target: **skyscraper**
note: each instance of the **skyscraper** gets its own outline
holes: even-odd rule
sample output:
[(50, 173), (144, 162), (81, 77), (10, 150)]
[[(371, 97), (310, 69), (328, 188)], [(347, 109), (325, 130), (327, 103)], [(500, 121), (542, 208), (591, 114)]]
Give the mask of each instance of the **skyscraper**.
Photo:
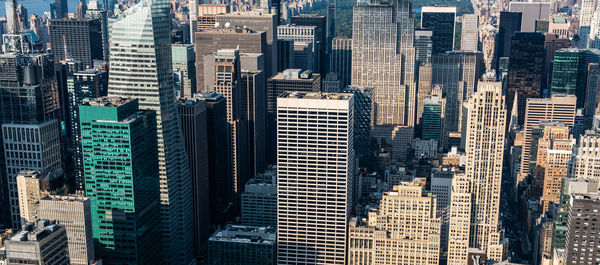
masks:
[(496, 44), (494, 60), (494, 66), (497, 72), (499, 71), (500, 57), (508, 57), (510, 53), (511, 38), (514, 33), (521, 31), (521, 27), (522, 15), (520, 12), (515, 12), (501, 11), (500, 14), (498, 32), (496, 40)]
[(587, 72), (589, 63), (596, 63), (600, 62), (600, 51), (593, 49), (586, 49), (566, 48), (555, 51), (552, 74), (551, 91), (552, 94), (567, 94), (577, 96), (577, 108), (583, 108), (586, 97)]
[(329, 71), (336, 73), (340, 81), (340, 86), (345, 87), (351, 84), (352, 48), (352, 39), (338, 38), (333, 38), (329, 61)]
[(434, 194), (423, 192), (423, 188), (415, 183), (403, 183), (382, 195), (380, 206), (373, 216), (369, 215), (368, 225), (354, 218), (350, 221), (349, 230), (348, 264), (352, 265), (371, 264), (385, 264), (430, 265), (439, 264), (440, 244), (440, 218), (436, 213), (437, 198)]
[(550, 85), (551, 79), (551, 73), (555, 52), (560, 49), (565, 48), (571, 47), (572, 43), (570, 39), (566, 38), (560, 38), (553, 34), (546, 34), (546, 38), (544, 46), (545, 47), (545, 51), (544, 70), (542, 80), (542, 87), (545, 91)]
[[(389, 3), (374, 0), (369, 2), (360, 2), (354, 7), (353, 16), (352, 61), (352, 79), (351, 84), (355, 86), (373, 87), (375, 91), (373, 97), (375, 115), (373, 120), (374, 128), (373, 135), (390, 143), (394, 141), (392, 136), (405, 125), (412, 136), (416, 106), (415, 58), (414, 37), (414, 14), (412, 10), (412, 1), (408, 0), (393, 1)], [(396, 154), (402, 154), (400, 145), (396, 145)]]
[(509, 67), (508, 82), (506, 97), (507, 105), (507, 113), (511, 113), (515, 98), (519, 99), (517, 100), (518, 125), (522, 125), (525, 119), (524, 115), (527, 98), (536, 98), (541, 97), (543, 66), (545, 37), (541, 33), (533, 32), (517, 32), (511, 38)]
[(477, 14), (463, 14), (462, 19), (462, 23), (460, 49), (462, 51), (473, 51), (473, 52), (478, 50), (478, 45), (479, 37), (478, 39), (479, 31), (479, 19)]
[(428, 139), (440, 140), (440, 136), (442, 132), (442, 122), (444, 118), (443, 113), (444, 101), (441, 97), (437, 96), (429, 96), (425, 98), (423, 104), (423, 113), (420, 124), (422, 129), (421, 136), (423, 139), (430, 140)]
[(208, 151), (207, 134), (208, 130), (207, 123), (206, 102), (195, 98), (181, 98), (179, 101), (179, 111), (181, 119), (181, 128), (185, 143), (192, 179), (193, 190), (194, 236), (195, 253), (198, 257), (205, 249), (205, 243), (210, 235), (210, 195), (208, 171)]
[(568, 265), (585, 264), (593, 264), (600, 253), (595, 247), (589, 247), (589, 244), (595, 244), (598, 233), (598, 223), (590, 220), (595, 220), (599, 217), (600, 203), (600, 193), (572, 193), (569, 199), (568, 231), (567, 231), (565, 248), (567, 252), (566, 259)]
[(26, 170), (22, 170), (17, 177), (18, 196), (19, 202), (19, 206), (21, 219), (23, 224), (30, 222), (34, 222), (37, 217), (38, 208), (40, 199), (49, 192), (42, 191), (40, 183), (40, 174), (34, 171)]
[(373, 88), (350, 86), (343, 89), (343, 93), (350, 93), (354, 94), (354, 99), (355, 103), (354, 107), (355, 111), (354, 128), (354, 144), (356, 155), (359, 159), (359, 165), (364, 166), (371, 161), (372, 149), (371, 134), (372, 104)]
[(456, 174), (452, 180), (452, 187), (450, 203), (448, 237), (448, 248), (447, 265), (459, 265), (468, 264), (468, 252), (469, 248), (472, 201), (471, 186), (471, 180), (463, 173), (459, 174)]
[(471, 97), (468, 103), (468, 118), (466, 132), (466, 157), (465, 175), (470, 183), (471, 203), (471, 215), (469, 247), (476, 248), (486, 252), (489, 260), (501, 260), (502, 256), (501, 233), (499, 225), (500, 198), (506, 119), (506, 105), (501, 83), (482, 80), (479, 84), (477, 92)]
[(293, 64), (291, 64), (291, 68), (304, 69), (308, 69), (314, 72), (321, 72), (320, 65), (321, 59), (320, 48), (322, 44), (318, 42), (318, 37), (317, 33), (319, 33), (318, 28), (314, 26), (283, 25), (282, 25), (277, 27), (277, 35), (279, 39), (292, 39), (294, 44), (293, 51)]
[(456, 7), (423, 6), (421, 9), (421, 28), (428, 29), (432, 31), (433, 54), (443, 53), (447, 51), (452, 51), (454, 48), (455, 26), (456, 18)]
[(277, 223), (277, 187), (276, 182), (277, 174), (274, 168), (270, 168), (263, 173), (257, 175), (246, 183), (244, 192), (241, 198), (241, 216), (243, 225), (254, 226), (263, 226), (276, 227)]
[(429, 29), (416, 29), (415, 32), (415, 38), (414, 43), (415, 47), (416, 59), (419, 63), (421, 65), (431, 64), (432, 60), (433, 50), (433, 46), (432, 37), (433, 31)]
[(542, 99), (538, 98), (531, 98), (527, 101), (525, 114), (524, 131), (524, 139), (521, 159), (520, 172), (517, 178), (516, 184), (518, 185), (523, 180), (531, 173), (529, 169), (533, 170), (536, 161), (535, 152), (532, 151), (534, 141), (533, 130), (539, 128), (541, 121), (552, 122), (561, 122), (572, 129), (574, 123), (574, 119), (576, 111), (576, 97), (572, 96), (558, 95), (554, 95), (550, 98), (546, 98)]
[(64, 225), (67, 233), (67, 237), (69, 252), (70, 264), (79, 265), (87, 265), (91, 259), (95, 258), (94, 249), (94, 245), (92, 231), (90, 200), (88, 198), (80, 196), (70, 196), (50, 195), (40, 199), (38, 215), (39, 219), (57, 220), (60, 224)]
[[(355, 180), (353, 137), (354, 129), (354, 102), (352, 94), (290, 92), (282, 95), (277, 101), (277, 149), (278, 153), (277, 166), (278, 213), (277, 228), (277, 264), (346, 264), (346, 240), (347, 230), (346, 226), (353, 203)], [(333, 126), (337, 128), (335, 136), (328, 130), (314, 130), (313, 125), (301, 121), (306, 119), (313, 120), (316, 126)], [(328, 163), (329, 167), (319, 167), (324, 161)], [(319, 185), (323, 182), (331, 183), (326, 186)], [(304, 133), (310, 131), (309, 136)], [(316, 149), (313, 143), (316, 140)]]
[(590, 33), (592, 21), (597, 8), (597, 1), (586, 0), (581, 1), (581, 5), (579, 21), (579, 28), (578, 33), (580, 37), (581, 41), (578, 46), (578, 48), (588, 48), (588, 40), (590, 37)]
[(589, 132), (579, 138), (578, 145), (574, 150), (573, 156), (574, 156), (572, 169), (574, 170), (570, 173), (570, 177), (589, 179), (600, 181), (600, 150), (596, 147), (600, 146), (600, 134)]
[(103, 44), (102, 40), (103, 34), (101, 20), (89, 18), (73, 19), (63, 18), (65, 19), (58, 19), (50, 20), (49, 26), (50, 40), (54, 61), (61, 61), (70, 58), (80, 62), (86, 67), (93, 67), (93, 60), (103, 60)]
[(55, 0), (51, 5), (51, 18), (54, 19), (68, 18), (68, 1), (66, 0)]
[(194, 46), (187, 44), (172, 44), (172, 61), (174, 74), (179, 78), (175, 82), (176, 90), (179, 89), (179, 96), (184, 96), (191, 97), (195, 93), (197, 88), (196, 79), (195, 57)]
[[(140, 112), (137, 99), (115, 98), (102, 97), (80, 106), (80, 113), (83, 157), (85, 172), (85, 180), (86, 196), (90, 199), (93, 236), (99, 256), (106, 262), (112, 264), (164, 264), (161, 258), (160, 241), (170, 239), (166, 237), (160, 238), (160, 208), (159, 169), (157, 143), (156, 116), (155, 111), (147, 110)], [(110, 169), (106, 169), (106, 165), (115, 165)]]
[[(248, 150), (248, 158), (250, 177), (260, 173), (266, 168), (266, 118), (267, 94), (265, 73), (261, 70), (253, 70), (243, 69), (241, 72), (241, 83), (240, 87), (243, 95), (242, 102), (243, 100), (243, 118), (246, 123), (247, 128)], [(242, 59), (242, 67), (245, 68), (244, 64)]]
[[(316, 47), (318, 55), (318, 72), (323, 75), (326, 74), (328, 60), (327, 62), (326, 51), (331, 48), (331, 38), (335, 37), (335, 35), (330, 36), (329, 33), (330, 27), (335, 27), (335, 25), (330, 25), (330, 23), (335, 23), (335, 21), (330, 20), (335, 18), (335, 14), (332, 15), (328, 12), (335, 11), (335, 7), (336, 1), (328, 1), (328, 10), (327, 17), (313, 14), (304, 14), (296, 15), (291, 17), (291, 24), (297, 26), (315, 26), (316, 43)], [(278, 31), (278, 39), (282, 39), (281, 38)], [(335, 32), (335, 28), (331, 29)]]
[(522, 13), (521, 28), (520, 32), (535, 32), (536, 21), (548, 21), (550, 18), (551, 6), (551, 2), (509, 2), (509, 11)]
[[(117, 17), (110, 25), (110, 42), (111, 48), (110, 59), (109, 96), (134, 97), (139, 99), (141, 109), (156, 111), (158, 138), (158, 154), (161, 197), (161, 232), (164, 245), (162, 253), (166, 253), (165, 262), (173, 264), (186, 264), (193, 259), (193, 235), (186, 232), (193, 224), (192, 203), (192, 184), (182, 134), (180, 130), (177, 106), (173, 91), (169, 14), (169, 2), (162, 0), (143, 0)], [(138, 73), (132, 76), (132, 72)]]
[(102, 33), (102, 44), (103, 60), (108, 62), (109, 57), (108, 52), (109, 48), (108, 39), (108, 16), (107, 9), (112, 9), (111, 7), (107, 7), (109, 1), (103, 0), (104, 4), (100, 5), (97, 0), (90, 0), (88, 3), (86, 12), (85, 17), (88, 18), (96, 19), (100, 20)]
[(5, 241), (6, 249), (6, 258), (7, 264), (46, 264), (67, 265), (71, 264), (69, 258), (67, 236), (66, 231), (64, 226), (47, 220), (40, 220), (35, 224), (30, 224), (9, 239)]

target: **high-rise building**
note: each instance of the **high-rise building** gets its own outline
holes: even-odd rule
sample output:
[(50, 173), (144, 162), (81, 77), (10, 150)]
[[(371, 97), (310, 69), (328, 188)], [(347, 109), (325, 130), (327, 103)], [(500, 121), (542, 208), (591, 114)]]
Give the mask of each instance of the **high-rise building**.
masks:
[(424, 98), (431, 95), (432, 89), (432, 64), (422, 64), (419, 65), (417, 98), (417, 103), (416, 118), (415, 116), (417, 126), (420, 126), (421, 119), (423, 112)]
[(373, 136), (380, 140), (386, 140), (387, 143), (398, 142), (392, 149), (392, 154), (398, 158), (404, 155), (403, 151), (411, 142), (402, 141), (396, 137), (398, 132), (402, 131), (412, 138), (416, 108), (415, 56), (414, 39), (414, 14), (412, 10), (412, 0), (403, 0), (383, 4), (377, 1), (361, 2), (354, 7), (353, 16), (352, 61), (352, 79), (351, 84), (355, 86), (373, 87), (375, 92), (372, 99), (374, 103)]
[(581, 3), (579, 22), (579, 26), (578, 33), (580, 37), (581, 41), (578, 46), (578, 48), (588, 48), (588, 41), (590, 37), (591, 30), (591, 26), (593, 21), (594, 14), (596, 13), (597, 5), (598, 7), (597, 1), (583, 0)]
[(496, 46), (494, 54), (494, 66), (497, 71), (499, 71), (500, 59), (502, 57), (508, 57), (510, 54), (510, 48), (512, 35), (516, 32), (521, 31), (522, 13), (516, 12), (501, 11), (500, 14), (498, 32), (496, 40)]
[(421, 136), (423, 139), (430, 140), (430, 139), (439, 140), (442, 132), (442, 122), (444, 119), (444, 106), (445, 100), (438, 96), (429, 96), (425, 98), (423, 104), (423, 112), (420, 123), (421, 127)]
[(583, 108), (584, 122), (584, 129), (592, 129), (594, 116), (596, 115), (596, 111), (598, 107), (598, 103), (600, 83), (600, 63), (590, 63), (587, 68), (587, 72), (586, 87), (584, 104)]
[(105, 5), (109, 5), (105, 0), (105, 4), (99, 4), (97, 0), (89, 0), (87, 6), (85, 17), (87, 18), (96, 19), (100, 20), (101, 25), (102, 37), (102, 50), (103, 56), (101, 60), (108, 61), (109, 57), (108, 50), (109, 52), (108, 37), (108, 13), (107, 9), (113, 10)]
[(437, 217), (440, 218), (441, 223), (440, 236), (440, 259), (447, 259), (448, 243), (448, 236), (450, 216), (450, 209), (452, 194), (452, 186), (453, 178), (457, 171), (447, 167), (442, 167), (440, 168), (433, 168), (431, 174), (431, 191), (437, 198), (436, 209)]
[(468, 100), (474, 92), (481, 74), (481, 69), (483, 62), (483, 57), (481, 52), (449, 52), (442, 54), (438, 54), (433, 57), (432, 68), (432, 85), (441, 85), (442, 93), (445, 97), (444, 123), (440, 146), (448, 149), (447, 136), (450, 132), (462, 132), (463, 117), (462, 108), (462, 104)]
[(195, 93), (197, 88), (196, 81), (195, 54), (194, 50), (194, 46), (189, 44), (172, 44), (172, 68), (173, 66), (175, 88), (179, 92), (179, 96), (183, 96), (190, 97)]
[(471, 181), (465, 174), (461, 173), (462, 174), (456, 174), (452, 179), (451, 197), (450, 201), (449, 210), (448, 244), (447, 265), (459, 265), (468, 264), (468, 258), (469, 248), (472, 201)]
[(247, 128), (248, 150), (248, 158), (250, 177), (260, 173), (266, 168), (266, 146), (267, 141), (266, 136), (266, 110), (267, 98), (266, 79), (263, 70), (249, 70), (244, 64), (243, 56), (241, 57), (242, 65), (241, 77), (240, 89), (242, 90), (243, 111), (242, 118), (245, 120)]
[(599, 219), (600, 201), (600, 195), (597, 192), (584, 194), (579, 193), (571, 194), (569, 202), (568, 229), (566, 236), (566, 241), (565, 248), (567, 252), (565, 264), (571, 265), (580, 264), (595, 264), (597, 258), (600, 254), (596, 247), (590, 247), (595, 243), (598, 236), (598, 223), (593, 221)]
[(60, 224), (65, 226), (68, 244), (70, 264), (81, 265), (88, 265), (89, 261), (96, 257), (94, 253), (94, 245), (92, 231), (91, 211), (90, 200), (82, 196), (70, 196), (50, 195), (40, 199), (39, 206), (38, 217), (41, 219), (56, 220)]
[(230, 264), (251, 265), (258, 264), (271, 265), (278, 264), (275, 262), (276, 256), (276, 236), (275, 229), (270, 227), (247, 226), (233, 225), (229, 225), (222, 229), (216, 231), (210, 238), (208, 242), (208, 260), (209, 264)]
[[(240, 53), (259, 53), (266, 54), (267, 50), (266, 37), (266, 32), (256, 32), (246, 28), (220, 28), (209, 31), (196, 32), (195, 55), (196, 53), (196, 73), (197, 91), (212, 90), (215, 83), (204, 80), (206, 79), (211, 80), (212, 76), (206, 76), (206, 71), (207, 65), (211, 67), (215, 61), (208, 61), (206, 57), (216, 52), (220, 49), (238, 49)], [(265, 55), (265, 68), (267, 59)]]
[(351, 84), (352, 50), (352, 39), (342, 38), (333, 38), (332, 40), (330, 56), (329, 61), (329, 72), (335, 72), (340, 80), (340, 84), (343, 88)]
[(578, 143), (577, 147), (573, 149), (573, 159), (572, 172), (570, 172), (570, 177), (596, 180), (600, 182), (600, 148), (600, 134), (589, 132), (580, 137)]
[(454, 49), (455, 28), (456, 16), (456, 7), (423, 6), (421, 9), (421, 28), (428, 29), (432, 31), (433, 54), (443, 53)]
[(466, 155), (465, 176), (470, 183), (471, 203), (471, 219), (469, 237), (469, 247), (476, 248), (486, 252), (489, 260), (501, 260), (503, 248), (499, 224), (500, 198), (506, 119), (506, 103), (502, 91), (502, 86), (500, 82), (483, 81), (479, 83), (477, 91), (470, 99), (468, 103), (468, 118), (466, 132)]
[(73, 177), (76, 189), (80, 190), (84, 190), (84, 181), (81, 148), (81, 139), (79, 113), (79, 106), (84, 103), (99, 97), (106, 96), (108, 89), (108, 72), (97, 69), (87, 69), (83, 71), (78, 71), (67, 76), (67, 88), (69, 119), (69, 126), (67, 130), (67, 134), (70, 138), (73, 161)]
[(231, 189), (238, 199), (248, 178), (247, 165), (247, 145), (248, 145), (246, 120), (242, 118), (244, 112), (243, 105), (243, 95), (241, 87), (241, 76), (239, 50), (219, 49), (214, 58), (215, 78), (214, 91), (222, 95), (226, 99), (227, 113), (227, 121), (229, 124), (228, 136), (230, 141), (228, 145), (230, 157), (230, 169), (231, 167), (233, 185)]
[(66, 265), (70, 264), (68, 248), (67, 234), (64, 226), (47, 220), (40, 220), (35, 224), (29, 224), (25, 226), (23, 230), (18, 232), (9, 239), (4, 242), (5, 246), (7, 264), (47, 264)]
[[(161, 202), (161, 237), (164, 244), (162, 251), (165, 255), (165, 262), (172, 264), (187, 264), (193, 259), (193, 234), (187, 232), (193, 224), (192, 193), (192, 184), (182, 134), (180, 130), (177, 106), (173, 90), (171, 50), (169, 18), (169, 2), (162, 0), (144, 0), (125, 11), (110, 23), (110, 39), (111, 51), (110, 56), (109, 96), (132, 97), (139, 99), (140, 109), (156, 111), (158, 137), (158, 154)], [(132, 34), (132, 32), (144, 32), (144, 34)], [(132, 72), (138, 73), (132, 76)]]
[(478, 27), (479, 29), (479, 19), (477, 14), (462, 14), (462, 21), (460, 49), (462, 51), (471, 51), (473, 52), (478, 51), (479, 32)]
[(205, 243), (209, 236), (210, 220), (210, 196), (208, 170), (208, 154), (207, 132), (208, 132), (207, 121), (206, 105), (204, 101), (194, 98), (181, 98), (179, 101), (179, 110), (181, 121), (181, 129), (185, 142), (186, 150), (192, 178), (192, 182), (193, 188), (192, 192), (193, 196), (194, 232), (194, 242), (196, 255), (200, 255), (205, 247)]
[(440, 219), (436, 212), (437, 197), (431, 193), (422, 192), (424, 188), (414, 183), (403, 183), (398, 186), (394, 186), (393, 190), (383, 194), (378, 211), (370, 215), (366, 224), (354, 218), (350, 221), (349, 230), (348, 264), (352, 265), (369, 264), (400, 264), (415, 265), (427, 264), (431, 265), (439, 264), (440, 244)]
[[(306, 92), (291, 92), (282, 94), (277, 101), (277, 187), (278, 193), (277, 208), (277, 264), (346, 264), (347, 234), (347, 224), (354, 199), (355, 175), (353, 138), (354, 128), (354, 100), (352, 94), (314, 93)], [(329, 130), (315, 130), (314, 125), (318, 126), (337, 127), (335, 135)], [(311, 124), (302, 122), (307, 119), (315, 122)], [(298, 136), (311, 130), (311, 135)], [(327, 160), (328, 167), (319, 167)], [(319, 184), (324, 182), (330, 183), (326, 187)], [(313, 190), (307, 193), (306, 189)]]
[(516, 32), (511, 38), (509, 67), (507, 91), (506, 93), (507, 113), (512, 113), (512, 107), (515, 103), (513, 101), (518, 98), (516, 105), (518, 108), (518, 124), (522, 125), (525, 119), (524, 115), (527, 99), (541, 97), (545, 37), (541, 33), (535, 32)]
[(283, 93), (288, 91), (309, 92), (317, 92), (321, 91), (321, 75), (312, 73), (310, 70), (292, 69), (288, 69), (283, 72), (276, 75), (268, 79), (267, 84), (267, 138), (266, 151), (268, 164), (272, 164), (276, 162), (277, 149), (276, 146), (276, 137), (277, 127), (276, 123), (277, 113), (277, 97)]
[(72, 19), (65, 18), (49, 20), (49, 28), (50, 40), (54, 61), (61, 61), (70, 58), (82, 63), (86, 67), (93, 67), (93, 60), (103, 60), (103, 44), (102, 39), (103, 35), (102, 26), (100, 19), (85, 18), (77, 19)]
[[(545, 51), (544, 70), (542, 78), (542, 89), (547, 90), (551, 83), (551, 74), (552, 66), (555, 54), (556, 51), (565, 48), (571, 47), (572, 43), (569, 38), (561, 38), (553, 34), (545, 34), (546, 38), (544, 46), (545, 47)], [(544, 91), (542, 92), (546, 93), (549, 91)]]
[(529, 174), (533, 172), (536, 159), (535, 152), (531, 150), (535, 147), (535, 140), (533, 136), (534, 129), (539, 129), (540, 123), (544, 121), (547, 122), (560, 122), (571, 128), (573, 127), (576, 110), (576, 97), (570, 96), (553, 95), (551, 98), (532, 98), (528, 99), (526, 106), (524, 128), (524, 136), (520, 170), (516, 183), (518, 186), (520, 182), (527, 178)]
[[(322, 75), (326, 74), (327, 66), (327, 61), (326, 52), (331, 41), (329, 33), (330, 28), (335, 32), (335, 25), (330, 25), (330, 23), (336, 23), (330, 19), (335, 18), (335, 14), (331, 15), (329, 14), (331, 6), (329, 5), (333, 4), (333, 10), (335, 10), (335, 1), (328, 1), (328, 11), (327, 17), (313, 14), (300, 14), (291, 17), (291, 24), (297, 26), (315, 26), (315, 33), (316, 45), (315, 47), (318, 58), (317, 64), (318, 66), (318, 72)], [(282, 39), (281, 38), (278, 25), (278, 39)], [(331, 38), (336, 37), (333, 34)], [(298, 35), (298, 32), (294, 33)], [(313, 33), (307, 32), (309, 34)]]
[(294, 41), (290, 39), (285, 39), (279, 38), (278, 41), (278, 51), (277, 56), (278, 72), (281, 72), (285, 70), (291, 68), (292, 65), (294, 65)]
[(48, 191), (44, 190), (40, 187), (41, 185), (40, 174), (34, 171), (28, 170), (22, 170), (17, 177), (17, 185), (18, 191), (19, 207), (22, 224), (33, 222), (38, 218), (38, 214), (39, 204), (40, 199), (46, 195), (48, 195)]
[(432, 37), (433, 31), (429, 29), (416, 29), (415, 32), (414, 42), (415, 48), (415, 58), (419, 63), (421, 65), (431, 64), (432, 60), (433, 52), (433, 46)]
[(50, 5), (51, 9), (51, 18), (54, 19), (68, 18), (68, 1), (66, 0), (56, 0)]
[(229, 149), (223, 147), (228, 145), (229, 140), (228, 136), (229, 128), (229, 124), (227, 118), (227, 112), (226, 99), (221, 95), (211, 90), (196, 94), (196, 98), (204, 101), (206, 105), (207, 126), (208, 160), (209, 191), (210, 199), (210, 221), (212, 227), (216, 227), (220, 224), (226, 224), (228, 210), (233, 202), (232, 185), (232, 179), (229, 164)]
[(343, 93), (350, 93), (354, 94), (354, 108), (355, 112), (354, 117), (354, 143), (355, 153), (359, 160), (359, 165), (364, 166), (371, 161), (372, 149), (371, 134), (372, 104), (373, 88), (350, 86), (342, 90)]
[(277, 174), (275, 168), (271, 168), (262, 173), (257, 175), (246, 183), (244, 191), (241, 196), (241, 216), (243, 225), (254, 226), (263, 226), (276, 227), (277, 223), (277, 187), (276, 182)]
[(293, 64), (291, 64), (291, 68), (306, 69), (312, 70), (314, 72), (321, 72), (320, 65), (321, 60), (320, 49), (322, 44), (318, 43), (318, 35), (319, 31), (317, 27), (313, 26), (283, 25), (277, 26), (277, 35), (279, 39), (289, 39), (293, 40), (294, 47), (293, 48)]
[(550, 17), (551, 2), (509, 2), (509, 12), (517, 12), (522, 14), (521, 27), (521, 32), (535, 32), (536, 21), (549, 21)]
[(592, 49), (586, 49), (566, 48), (555, 51), (552, 74), (551, 91), (552, 94), (567, 94), (577, 96), (577, 108), (583, 108), (586, 97), (587, 72), (589, 63), (596, 63), (600, 62), (600, 51)]
[[(160, 226), (160, 193), (156, 113), (151, 110), (140, 110), (136, 99), (102, 97), (80, 106), (80, 115), (86, 196), (90, 199), (93, 236), (96, 245), (95, 249), (105, 262), (112, 264), (162, 264), (160, 245), (156, 243), (161, 241)], [(115, 165), (107, 170), (106, 165)]]

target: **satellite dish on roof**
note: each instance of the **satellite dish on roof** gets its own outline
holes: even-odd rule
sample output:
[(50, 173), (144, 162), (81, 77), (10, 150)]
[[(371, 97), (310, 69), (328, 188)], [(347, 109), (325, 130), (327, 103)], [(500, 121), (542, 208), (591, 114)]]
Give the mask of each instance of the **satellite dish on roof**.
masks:
[(230, 27), (230, 23), (228, 22), (226, 22), (225, 25), (226, 28), (229, 28)]
[(219, 25), (219, 22), (216, 22), (214, 26), (215, 28), (219, 27), (220, 23)]

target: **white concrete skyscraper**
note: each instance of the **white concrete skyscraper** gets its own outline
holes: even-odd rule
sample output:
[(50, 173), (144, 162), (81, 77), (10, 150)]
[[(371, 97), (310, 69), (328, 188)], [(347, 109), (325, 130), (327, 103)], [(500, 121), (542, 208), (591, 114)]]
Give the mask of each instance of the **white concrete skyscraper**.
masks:
[(188, 232), (193, 228), (192, 201), (192, 184), (183, 137), (179, 128), (178, 105), (175, 98), (173, 87), (169, 13), (170, 12), (169, 1), (163, 0), (142, 0), (124, 12), (110, 23), (110, 59), (109, 96), (138, 98), (141, 109), (155, 110), (157, 114), (160, 186), (161, 200), (162, 233), (164, 260), (170, 264), (189, 264), (193, 258), (193, 233)]
[(279, 97), (277, 101), (277, 178), (277, 265), (294, 264), (346, 264), (346, 248), (347, 224), (352, 207), (355, 182), (355, 152), (353, 147), (354, 131), (354, 95), (345, 93), (289, 92)]
[[(414, 126), (414, 120), (416, 105), (415, 61), (414, 34), (414, 17), (411, 0), (396, 0), (390, 1), (373, 0), (366, 2), (358, 2), (353, 11), (352, 68), (352, 77), (351, 84), (355, 86), (374, 87), (373, 99), (374, 103), (374, 136), (378, 138), (385, 138), (390, 136), (397, 126)], [(389, 143), (393, 139), (386, 139)]]

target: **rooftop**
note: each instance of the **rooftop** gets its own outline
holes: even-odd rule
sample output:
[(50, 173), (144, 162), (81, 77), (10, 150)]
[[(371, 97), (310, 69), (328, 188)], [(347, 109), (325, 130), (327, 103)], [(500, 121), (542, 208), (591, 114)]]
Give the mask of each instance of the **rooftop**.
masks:
[(352, 97), (352, 93), (337, 93), (315, 92), (285, 92), (279, 97), (283, 98), (287, 98), (310, 99), (316, 99), (337, 100), (348, 100)]
[(209, 241), (217, 241), (237, 243), (250, 244), (273, 245), (275, 244), (276, 236), (275, 229), (271, 227), (245, 226), (239, 225), (228, 225), (222, 230), (217, 231), (210, 237)]
[(50, 221), (45, 219), (41, 219), (43, 220), (38, 220), (36, 225), (29, 223), (23, 226), (23, 230), (18, 232), (10, 238), (10, 241), (23, 242), (29, 241), (34, 242), (38, 242), (50, 235), (58, 230), (64, 226), (58, 224), (54, 221)]
[(117, 107), (125, 104), (134, 100), (135, 99), (124, 97), (102, 97), (91, 100), (87, 103), (82, 104), (84, 105), (102, 107)]

